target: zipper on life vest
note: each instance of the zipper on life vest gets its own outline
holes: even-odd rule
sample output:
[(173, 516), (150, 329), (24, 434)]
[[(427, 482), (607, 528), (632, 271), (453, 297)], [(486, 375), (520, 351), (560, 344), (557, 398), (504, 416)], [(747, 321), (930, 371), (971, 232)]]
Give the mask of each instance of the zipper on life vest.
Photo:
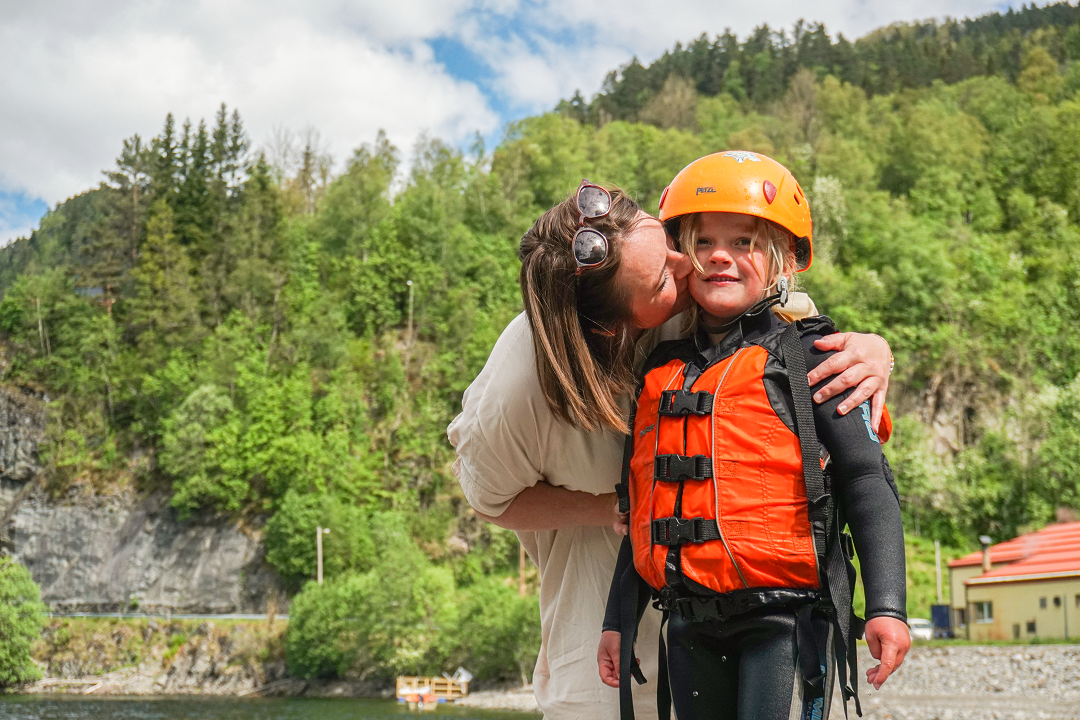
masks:
[(745, 588), (750, 588), (729, 544), (723, 530), (719, 499), (719, 471), (720, 465), (715, 455), (716, 409), (720, 407), (719, 400), (719, 394), (728, 375), (743, 350), (741, 347), (730, 360), (713, 393), (713, 412), (709, 415), (710, 429), (710, 453), (713, 465), (713, 477), (715, 505), (715, 513), (718, 532), (724, 547)]

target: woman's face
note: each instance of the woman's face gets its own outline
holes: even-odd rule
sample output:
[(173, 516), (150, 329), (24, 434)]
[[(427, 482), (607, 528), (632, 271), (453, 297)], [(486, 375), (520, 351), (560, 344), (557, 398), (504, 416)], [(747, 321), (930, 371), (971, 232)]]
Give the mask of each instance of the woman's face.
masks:
[(743, 313), (763, 297), (765, 289), (764, 279), (767, 266), (766, 254), (760, 243), (751, 250), (751, 239), (755, 226), (755, 217), (733, 213), (702, 213), (700, 231), (696, 247), (696, 258), (706, 273), (702, 274), (695, 272), (689, 280), (689, 293), (704, 311), (706, 323), (722, 324)]
[(622, 260), (618, 273), (618, 282), (627, 289), (634, 326), (642, 330), (658, 327), (679, 312), (685, 310), (690, 300), (686, 292), (687, 279), (692, 269), (690, 258), (676, 250), (672, 239), (668, 236), (659, 220), (641, 211), (637, 227), (623, 239)]

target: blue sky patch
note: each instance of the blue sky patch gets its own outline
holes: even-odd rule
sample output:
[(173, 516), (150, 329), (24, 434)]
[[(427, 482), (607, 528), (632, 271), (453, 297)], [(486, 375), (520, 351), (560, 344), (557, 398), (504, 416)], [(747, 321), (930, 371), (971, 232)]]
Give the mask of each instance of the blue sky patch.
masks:
[(43, 199), (30, 197), (23, 193), (7, 192), (0, 189), (0, 245), (5, 245), (20, 236), (29, 235), (30, 229), (35, 228), (39, 225), (40, 220), (48, 210), (48, 204)]

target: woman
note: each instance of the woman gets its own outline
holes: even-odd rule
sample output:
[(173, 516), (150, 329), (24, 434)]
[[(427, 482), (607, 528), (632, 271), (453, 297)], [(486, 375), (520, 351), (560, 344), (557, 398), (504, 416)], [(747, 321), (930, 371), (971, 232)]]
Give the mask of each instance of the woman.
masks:
[[(526, 311), (506, 327), (483, 370), (463, 396), (463, 410), (447, 431), (459, 457), (453, 467), (467, 499), (480, 516), (515, 532), (540, 571), (541, 649), (534, 675), (534, 692), (547, 720), (612, 719), (619, 717), (618, 692), (601, 684), (595, 670), (595, 636), (603, 618), (609, 580), (616, 565), (620, 539), (613, 527), (622, 526), (613, 489), (621, 466), (624, 399), (632, 388), (635, 359), (644, 358), (654, 342), (677, 336), (687, 302), (686, 281), (692, 267), (689, 258), (677, 251), (658, 220), (644, 212), (619, 189), (612, 189), (612, 207), (605, 217), (583, 219), (574, 194), (541, 216), (522, 239), (520, 279)], [(858, 385), (839, 410), (846, 413), (873, 396), (876, 425), (886, 389), (891, 356), (882, 338), (838, 333), (819, 341), (819, 349), (840, 351), (811, 372), (810, 384), (839, 373), (836, 379), (813, 397), (818, 403)], [(655, 677), (655, 652), (647, 645), (658, 636), (659, 616), (649, 612), (641, 625), (639, 650), (645, 675)], [(597, 230), (606, 237), (604, 258), (591, 265), (600, 249), (579, 235), (577, 256), (573, 240), (581, 229)], [(634, 689), (637, 705), (644, 713), (655, 707), (655, 682)]]

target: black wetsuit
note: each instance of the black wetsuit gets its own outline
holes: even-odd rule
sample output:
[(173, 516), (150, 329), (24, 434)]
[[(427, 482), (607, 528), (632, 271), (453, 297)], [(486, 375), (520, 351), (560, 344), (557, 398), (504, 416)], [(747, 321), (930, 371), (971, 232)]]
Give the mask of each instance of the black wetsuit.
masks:
[[(792, 718), (815, 720), (827, 718), (833, 677), (832, 642), (820, 646), (819, 664), (827, 673), (825, 698), (812, 701), (804, 696), (798, 668), (795, 611), (790, 609), (764, 608), (720, 621), (692, 622), (673, 611), (668, 622), (667, 662), (673, 703), (678, 720), (778, 720)], [(850, 391), (814, 406), (816, 430), (820, 441), (829, 454), (834, 495), (838, 497), (841, 522), (847, 521), (861, 565), (866, 599), (866, 619), (883, 616), (906, 620), (906, 587), (904, 541), (898, 493), (871, 422), (868, 403), (841, 417), (835, 410)], [(720, 343), (735, 348), (776, 331), (781, 323), (770, 311), (742, 322)], [(619, 580), (634, 561), (629, 537), (623, 543), (609, 597), (603, 629), (620, 631)], [(809, 371), (831, 355), (812, 346), (822, 333), (808, 333), (802, 336)], [(816, 617), (822, 633), (829, 633), (828, 622)], [(831, 377), (812, 388), (813, 393), (828, 383)], [(784, 407), (776, 407), (782, 418), (785, 414)], [(791, 403), (789, 389), (784, 399)]]

